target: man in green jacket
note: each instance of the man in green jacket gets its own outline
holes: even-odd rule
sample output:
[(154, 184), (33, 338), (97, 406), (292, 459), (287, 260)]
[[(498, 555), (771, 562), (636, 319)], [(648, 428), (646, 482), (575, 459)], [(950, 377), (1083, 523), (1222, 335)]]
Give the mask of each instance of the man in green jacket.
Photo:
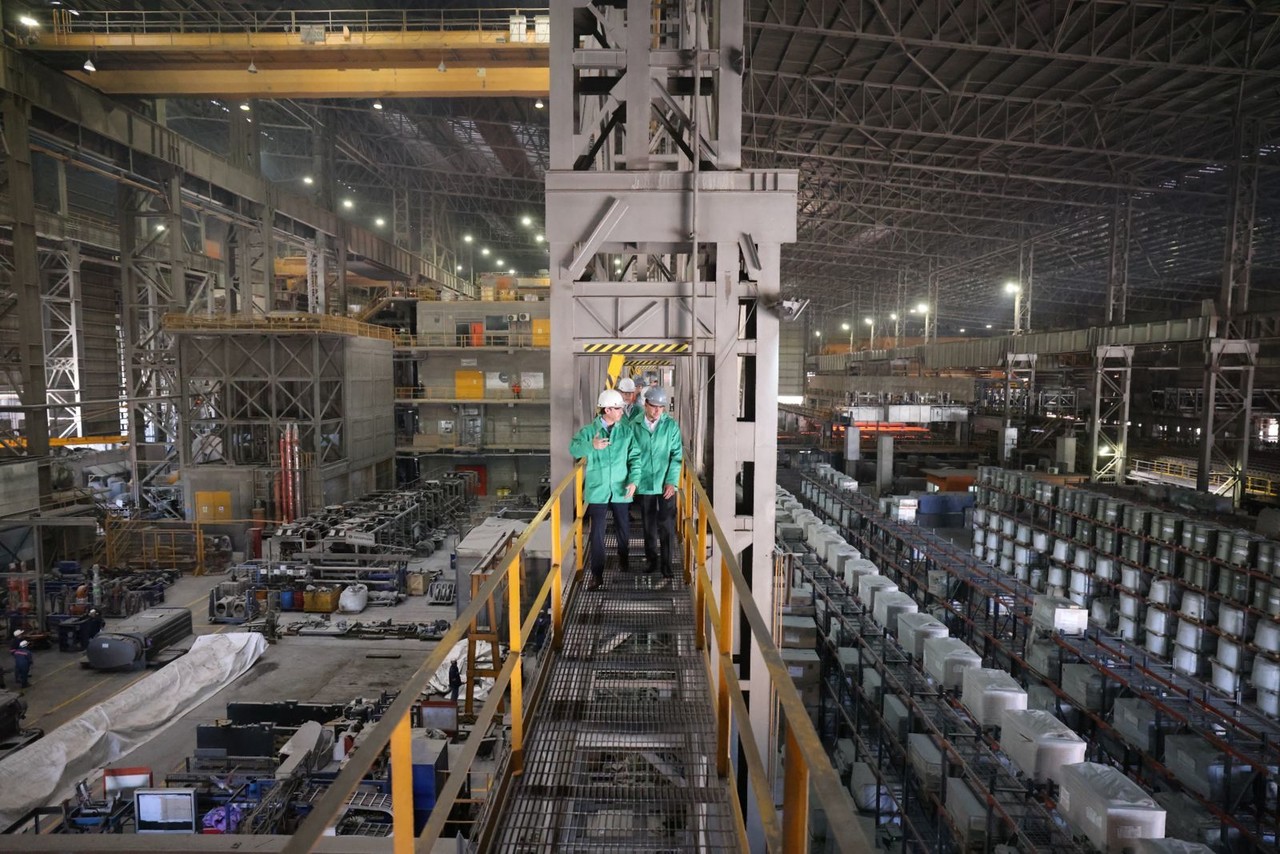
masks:
[(624, 572), (628, 570), (630, 529), (628, 507), (636, 490), (639, 466), (639, 448), (635, 441), (635, 435), (628, 425), (621, 422), (624, 404), (623, 396), (617, 390), (607, 389), (598, 396), (599, 416), (576, 433), (571, 440), (569, 450), (574, 459), (587, 459), (584, 481), (584, 501), (588, 504), (590, 569), (591, 577), (587, 585), (587, 590), (595, 590), (602, 585), (605, 558), (604, 541), (606, 514), (612, 514), (619, 542), (618, 553), (621, 568)]
[(648, 573), (660, 568), (664, 576), (669, 578), (673, 576), (672, 557), (676, 503), (675, 495), (679, 485), (682, 463), (682, 438), (678, 423), (666, 412), (669, 394), (663, 387), (650, 387), (643, 398), (644, 416), (631, 424), (639, 451), (639, 477), (637, 483), (637, 500), (640, 507)]

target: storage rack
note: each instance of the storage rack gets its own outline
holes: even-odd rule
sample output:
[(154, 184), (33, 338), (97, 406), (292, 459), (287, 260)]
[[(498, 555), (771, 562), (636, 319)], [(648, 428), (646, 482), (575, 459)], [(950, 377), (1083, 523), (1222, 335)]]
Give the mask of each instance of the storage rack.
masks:
[[(873, 500), (855, 493), (841, 492), (817, 478), (806, 476), (802, 493), (815, 510), (832, 521), (850, 544), (859, 549), (910, 594), (925, 590), (925, 606), (941, 607), (947, 628), (993, 659), (1006, 661), (1012, 673), (1051, 689), (1059, 704), (1077, 704), (1060, 686), (1026, 663), (1020, 647), (1031, 632), (1030, 601), (1037, 591), (926, 530), (895, 522), (880, 515)], [(1250, 708), (1215, 695), (1202, 683), (1180, 673), (1124, 640), (1092, 627), (1083, 637), (1051, 636), (1058, 649), (1058, 663), (1078, 661), (1090, 664), (1107, 680), (1150, 703), (1170, 723), (1199, 735), (1235, 762), (1250, 766), (1261, 775), (1275, 767), (1280, 756), (1280, 727)], [(1265, 793), (1256, 809), (1237, 810), (1232, 803), (1219, 804), (1190, 791), (1157, 758), (1128, 745), (1104, 715), (1084, 710), (1092, 750), (1105, 752), (1147, 783), (1186, 792), (1216, 822), (1260, 848), (1271, 848), (1278, 822), (1274, 793)]]
[[(921, 826), (930, 813), (919, 811), (918, 802), (928, 804), (958, 840), (963, 834), (947, 818), (942, 794), (923, 791), (907, 772), (907, 748), (884, 722), (883, 697), (891, 692), (905, 703), (913, 720), (918, 720), (944, 754), (941, 780), (949, 778), (948, 766), (957, 767), (972, 789), (987, 801), (988, 839), (996, 823), (1002, 824), (1023, 851), (1082, 851), (1054, 820), (1044, 804), (1033, 797), (1029, 788), (1015, 777), (993, 741), (986, 739), (967, 713), (928, 681), (911, 658), (830, 571), (819, 563), (804, 563), (799, 567), (813, 587), (814, 599), (824, 604), (818, 627), (827, 662), (838, 666), (824, 668), (823, 686), (848, 732), (854, 733), (862, 756), (877, 757), (876, 772), (884, 773), (882, 748), (888, 745), (894, 778), (881, 781), (902, 795), (899, 802), (905, 825), (922, 851), (938, 850), (943, 839), (926, 835)], [(880, 673), (883, 690), (879, 698), (868, 697), (860, 677), (865, 667)], [(840, 649), (856, 650), (853, 675), (847, 672), (847, 659), (841, 658)], [(862, 709), (867, 709), (871, 720), (863, 720)], [(882, 750), (871, 751), (872, 741)], [(855, 697), (856, 703), (841, 702)]]

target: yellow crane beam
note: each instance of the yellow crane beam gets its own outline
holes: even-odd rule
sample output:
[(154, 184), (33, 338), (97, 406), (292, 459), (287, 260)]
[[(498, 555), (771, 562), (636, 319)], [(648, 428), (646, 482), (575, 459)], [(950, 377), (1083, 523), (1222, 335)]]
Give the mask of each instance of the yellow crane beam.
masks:
[(78, 80), (107, 94), (168, 97), (211, 96), (247, 98), (330, 97), (537, 97), (549, 94), (549, 45), (542, 43), (509, 41), (506, 33), (490, 31), (373, 30), (325, 33), (322, 41), (304, 40), (300, 32), (229, 32), (142, 31), (78, 32), (59, 29), (41, 36), (28, 50), (47, 55), (66, 54), (92, 57), (97, 72), (68, 71)]
[(432, 68), (333, 69), (272, 69), (260, 67), (253, 75), (243, 69), (179, 69), (156, 63), (145, 70), (100, 70), (92, 74), (82, 71), (68, 72), (73, 78), (106, 94), (164, 97), (202, 96), (252, 99), (414, 97), (432, 98), (465, 97), (536, 97), (549, 95), (549, 67), (502, 68), (449, 66), (445, 73)]

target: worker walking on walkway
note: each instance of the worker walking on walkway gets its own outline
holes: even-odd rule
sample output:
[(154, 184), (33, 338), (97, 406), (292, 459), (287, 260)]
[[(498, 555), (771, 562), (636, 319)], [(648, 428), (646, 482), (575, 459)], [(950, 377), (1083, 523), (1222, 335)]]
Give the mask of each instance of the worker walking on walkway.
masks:
[(630, 426), (621, 422), (624, 405), (623, 395), (617, 390), (607, 389), (598, 396), (599, 415), (575, 434), (568, 448), (574, 460), (585, 459), (584, 497), (590, 528), (589, 552), (591, 577), (587, 585), (587, 590), (595, 590), (602, 584), (605, 558), (604, 535), (607, 514), (612, 514), (618, 538), (618, 555), (622, 572), (628, 570), (630, 529), (628, 510), (636, 489), (639, 459), (639, 450)]
[(667, 413), (668, 391), (660, 387), (650, 387), (643, 400), (644, 417), (633, 422), (632, 427), (639, 450), (640, 461), (637, 497), (642, 519), (647, 573), (660, 569), (665, 577), (673, 577), (672, 551), (675, 534), (676, 493), (681, 475), (683, 451), (681, 434), (678, 423)]
[(457, 660), (456, 659), (450, 662), (448, 677), (450, 699), (456, 702), (460, 690), (463, 684), (463, 682)]
[(14, 671), (17, 685), (20, 689), (28, 688), (33, 662), (33, 655), (28, 641), (22, 640), (17, 648), (11, 651), (15, 661)]
[(627, 422), (638, 419), (642, 413), (642, 406), (637, 402), (638, 391), (635, 381), (628, 376), (618, 381), (616, 390), (622, 395), (623, 403), (622, 421)]

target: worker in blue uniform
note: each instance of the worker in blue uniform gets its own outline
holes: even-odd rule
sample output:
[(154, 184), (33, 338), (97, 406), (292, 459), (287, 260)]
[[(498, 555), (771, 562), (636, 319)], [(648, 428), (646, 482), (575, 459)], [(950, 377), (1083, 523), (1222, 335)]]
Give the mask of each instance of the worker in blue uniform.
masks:
[(628, 509), (636, 489), (639, 455), (633, 431), (622, 419), (625, 402), (619, 390), (605, 389), (597, 398), (598, 416), (576, 433), (570, 441), (569, 450), (575, 460), (586, 459), (584, 479), (584, 501), (588, 505), (590, 574), (586, 589), (595, 590), (602, 585), (605, 557), (604, 534), (607, 515), (612, 515), (618, 538), (618, 557), (622, 571), (628, 571), (630, 527)]

